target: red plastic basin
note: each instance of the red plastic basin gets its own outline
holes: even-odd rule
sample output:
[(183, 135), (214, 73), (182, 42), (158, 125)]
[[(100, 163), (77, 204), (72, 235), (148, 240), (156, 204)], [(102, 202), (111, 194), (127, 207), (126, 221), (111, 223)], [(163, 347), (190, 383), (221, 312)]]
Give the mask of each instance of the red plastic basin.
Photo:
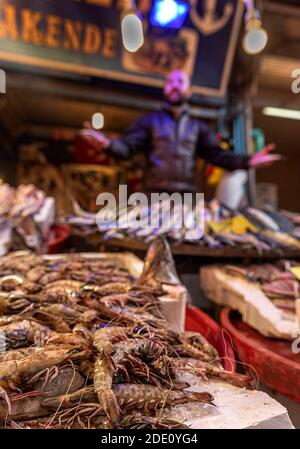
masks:
[(47, 245), (48, 247), (48, 253), (51, 254), (55, 254), (61, 252), (64, 244), (70, 236), (71, 234), (71, 228), (69, 225), (65, 224), (61, 224), (59, 225), (54, 225), (51, 229), (50, 234), (50, 238)]
[(229, 371), (236, 372), (236, 363), (235, 356), (229, 337), (215, 321), (205, 313), (198, 308), (187, 304), (186, 313), (186, 321), (185, 326), (187, 331), (193, 331), (198, 332), (204, 336), (208, 341), (218, 352), (223, 364), (224, 368)]
[[(239, 359), (244, 363), (249, 365), (256, 370), (259, 380), (262, 384), (266, 385), (281, 394), (286, 396), (295, 401), (300, 403), (300, 354), (293, 353), (292, 348), (292, 342), (264, 337), (252, 328), (242, 321), (240, 315), (232, 311), (228, 308), (224, 308), (221, 313), (221, 323), (231, 336)], [(253, 370), (249, 369), (249, 373), (253, 375)]]

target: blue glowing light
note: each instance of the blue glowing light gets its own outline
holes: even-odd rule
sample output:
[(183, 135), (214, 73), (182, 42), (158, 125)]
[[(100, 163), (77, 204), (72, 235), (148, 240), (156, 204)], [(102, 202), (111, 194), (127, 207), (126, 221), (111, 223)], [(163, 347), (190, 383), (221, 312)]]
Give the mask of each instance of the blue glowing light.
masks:
[(150, 16), (150, 22), (153, 26), (171, 28), (175, 28), (177, 29), (181, 27), (189, 12), (190, 6), (188, 3), (182, 0), (154, 0), (152, 10)]

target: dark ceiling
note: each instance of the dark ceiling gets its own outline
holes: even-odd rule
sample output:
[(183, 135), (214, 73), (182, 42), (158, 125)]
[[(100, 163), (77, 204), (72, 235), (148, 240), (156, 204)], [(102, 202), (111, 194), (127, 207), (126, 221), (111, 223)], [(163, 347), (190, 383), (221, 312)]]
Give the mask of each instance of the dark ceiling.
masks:
[[(27, 129), (42, 133), (49, 133), (54, 127), (63, 127), (71, 129), (78, 129), (84, 120), (89, 119), (94, 112), (99, 111), (103, 112), (105, 116), (105, 129), (114, 132), (123, 129), (142, 112), (158, 106), (159, 96), (145, 90), (137, 94), (129, 90), (127, 96), (107, 87), (107, 82), (81, 85), (71, 80), (63, 83), (47, 77), (33, 77), (29, 75), (15, 73), (8, 77), (9, 82), (7, 95), (1, 97), (0, 108), (0, 123), (13, 134), (17, 134)], [(291, 73), (296, 68), (300, 68), (300, 2), (292, 1), (257, 1), (263, 8), (263, 23), (269, 34), (269, 44), (261, 57), (255, 59), (256, 79), (258, 89), (254, 104), (258, 107), (268, 104), (290, 106), (295, 107), (299, 102), (299, 96), (291, 95)], [(244, 59), (250, 61), (252, 57), (243, 56)], [(254, 75), (251, 71), (250, 78)]]
[(273, 105), (281, 105), (294, 107), (298, 102), (298, 98), (291, 93), (292, 75), (293, 70), (300, 68), (300, 2), (287, 2), (263, 1), (263, 24), (269, 35), (269, 41), (266, 49), (260, 58), (258, 72), (257, 80), (259, 88), (256, 98), (256, 104), (260, 106), (266, 103), (269, 104), (272, 96)]

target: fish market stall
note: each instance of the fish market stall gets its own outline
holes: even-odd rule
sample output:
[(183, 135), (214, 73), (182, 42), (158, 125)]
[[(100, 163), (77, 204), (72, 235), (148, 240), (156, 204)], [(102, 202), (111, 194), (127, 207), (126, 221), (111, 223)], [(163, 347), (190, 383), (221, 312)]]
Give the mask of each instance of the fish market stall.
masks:
[[(12, 254), (0, 259), (0, 271), (7, 277), (1, 285), (1, 341), (7, 351), (0, 353), (0, 421), (2, 427), (18, 429), (41, 428), (197, 428), (249, 428), (253, 427), (276, 428), (293, 428), (285, 409), (266, 394), (255, 390), (256, 381), (253, 377), (225, 370), (216, 350), (202, 335), (195, 332), (179, 332), (171, 328), (161, 303), (169, 303), (173, 310), (176, 302), (181, 303), (184, 289), (180, 285), (167, 247), (160, 241), (151, 246), (144, 265), (133, 256), (124, 254), (78, 254), (45, 256)], [(179, 286), (179, 296), (173, 293)]]
[[(78, 238), (89, 241), (96, 246), (100, 244), (106, 248), (120, 248), (134, 251), (145, 252), (154, 238), (165, 237), (169, 242), (174, 255), (199, 257), (242, 258), (263, 258), (300, 257), (300, 240), (299, 215), (283, 211), (277, 213), (268, 209), (260, 210), (250, 207), (232, 212), (213, 201), (205, 206), (202, 212), (204, 219), (203, 227), (199, 226), (192, 230), (185, 228), (177, 229), (176, 224), (176, 210), (172, 211), (174, 218), (169, 228), (153, 228), (145, 226), (152, 210), (157, 210), (158, 215), (162, 213), (163, 207), (163, 201), (156, 207), (142, 210), (137, 206), (130, 209), (131, 216), (135, 217), (140, 213), (142, 218), (138, 223), (134, 221), (130, 226), (130, 220), (127, 228), (115, 228), (109, 221), (102, 225), (98, 222), (97, 227), (97, 214), (88, 213), (81, 209), (77, 202), (73, 202), (73, 215), (68, 216), (64, 221), (73, 226), (73, 234)], [(186, 217), (187, 223), (195, 217), (196, 207)], [(124, 218), (121, 211), (115, 218), (121, 222)]]
[[(0, 145), (0, 429), (163, 429), (294, 428), (286, 408), (261, 389), (266, 385), (300, 403), (298, 333), (300, 325), (300, 212), (298, 193), (299, 128), (283, 124), (296, 116), (291, 74), (299, 57), (297, 47), (298, 14), (283, 11), (277, 0), (172, 0), (173, 12), (167, 21), (162, 20), (171, 0), (102, 1), (64, 1), (6, 0), (0, 4)], [(167, 192), (155, 205), (149, 195)], [(291, 109), (277, 125), (283, 105)], [(186, 194), (194, 197), (185, 203)]]

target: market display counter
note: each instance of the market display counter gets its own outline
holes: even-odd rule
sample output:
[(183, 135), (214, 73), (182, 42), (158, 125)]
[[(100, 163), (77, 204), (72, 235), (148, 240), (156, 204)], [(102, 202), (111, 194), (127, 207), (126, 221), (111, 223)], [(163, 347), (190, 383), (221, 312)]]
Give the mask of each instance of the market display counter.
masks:
[[(285, 250), (279, 249), (271, 251), (259, 252), (253, 249), (246, 249), (225, 247), (221, 248), (212, 248), (202, 245), (190, 243), (170, 243), (170, 247), (174, 256), (183, 256), (192, 257), (195, 259), (206, 258), (211, 259), (215, 258), (226, 259), (249, 259), (270, 260), (280, 258), (300, 258), (300, 250)], [(141, 255), (146, 253), (149, 247), (151, 242), (147, 243), (141, 240), (125, 238), (115, 238), (105, 239), (98, 233), (91, 233), (84, 235), (78, 234), (72, 230), (72, 238), (73, 246), (85, 248), (90, 248), (111, 251), (127, 250)]]
[[(285, 257), (286, 258), (300, 258), (300, 250), (286, 250), (284, 251), (280, 249), (261, 253), (255, 250), (251, 249), (248, 250), (228, 247), (218, 248), (211, 248), (202, 245), (177, 243), (173, 244), (171, 242), (170, 246), (174, 256), (208, 257), (211, 258), (232, 258), (245, 259), (249, 258), (262, 259), (273, 259)], [(86, 239), (92, 243), (100, 245), (108, 249), (124, 249), (132, 251), (146, 252), (150, 244), (139, 240), (125, 238), (119, 239), (120, 238), (102, 239), (100, 235), (95, 234), (87, 236)]]

